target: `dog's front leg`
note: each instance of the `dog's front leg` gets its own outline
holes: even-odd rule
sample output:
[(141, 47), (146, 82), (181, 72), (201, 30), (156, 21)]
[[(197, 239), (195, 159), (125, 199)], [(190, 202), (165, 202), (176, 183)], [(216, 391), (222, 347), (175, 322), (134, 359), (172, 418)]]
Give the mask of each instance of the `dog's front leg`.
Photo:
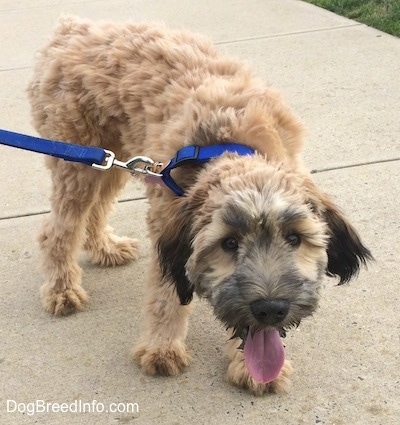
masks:
[(77, 262), (78, 252), (83, 243), (87, 221), (90, 209), (97, 197), (99, 189), (96, 179), (96, 172), (85, 165), (73, 165), (67, 162), (53, 158), (48, 158), (47, 165), (51, 168), (53, 188), (51, 198), (52, 212), (44, 221), (38, 237), (41, 250), (42, 271), (47, 279), (41, 289), (42, 302), (46, 311), (56, 315), (63, 315), (83, 309), (88, 297), (81, 285), (81, 277), (82, 271)]
[(147, 279), (144, 298), (144, 327), (139, 343), (135, 346), (133, 354), (136, 361), (142, 368), (145, 373), (152, 375), (162, 375), (166, 376), (180, 374), (190, 361), (185, 343), (188, 327), (188, 320), (191, 307), (187, 305), (181, 305), (174, 285), (164, 277), (162, 277), (158, 262), (153, 257)]

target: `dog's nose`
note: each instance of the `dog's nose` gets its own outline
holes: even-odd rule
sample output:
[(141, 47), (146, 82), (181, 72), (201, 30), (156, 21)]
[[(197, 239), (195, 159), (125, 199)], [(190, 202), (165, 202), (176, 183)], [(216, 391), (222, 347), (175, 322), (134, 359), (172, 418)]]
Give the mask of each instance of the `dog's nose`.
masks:
[(268, 325), (274, 325), (283, 321), (289, 312), (290, 302), (284, 299), (276, 299), (268, 300), (264, 299), (260, 299), (251, 303), (250, 306), (252, 312), (257, 321), (263, 324)]

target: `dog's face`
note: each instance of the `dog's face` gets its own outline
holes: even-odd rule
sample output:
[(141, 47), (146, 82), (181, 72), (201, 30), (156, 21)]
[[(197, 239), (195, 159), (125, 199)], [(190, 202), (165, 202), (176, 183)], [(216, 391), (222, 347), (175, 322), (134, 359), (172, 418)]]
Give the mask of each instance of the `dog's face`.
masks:
[[(287, 191), (273, 190), (268, 185), (259, 189), (250, 186), (247, 190), (222, 194), (209, 204), (213, 210), (210, 223), (199, 223), (192, 241), (192, 252), (186, 265), (187, 278), (198, 295), (207, 298), (214, 308), (216, 316), (229, 327), (234, 327), (241, 335), (243, 329), (276, 326), (282, 329), (298, 324), (301, 319), (311, 314), (317, 306), (320, 281), (327, 265), (327, 237), (324, 223), (319, 220), (296, 194)], [(271, 179), (284, 179), (284, 172), (279, 175), (271, 175)], [(287, 184), (282, 180), (273, 184)]]
[(317, 190), (309, 178), (269, 164), (261, 156), (251, 157), (240, 157), (226, 155), (208, 166), (201, 173), (196, 185), (188, 191), (187, 196), (177, 201), (179, 205), (159, 242), (160, 261), (163, 272), (174, 281), (182, 303), (187, 303), (191, 300), (193, 291), (209, 300), (217, 317), (228, 327), (234, 329), (237, 336), (246, 337), (248, 331), (256, 332), (262, 329), (275, 328), (283, 335), (286, 329), (299, 324), (301, 320), (314, 312), (318, 304), (320, 282), (324, 274), (337, 275), (344, 281), (349, 280), (370, 255), (368, 250), (362, 245), (356, 233), (329, 200)]

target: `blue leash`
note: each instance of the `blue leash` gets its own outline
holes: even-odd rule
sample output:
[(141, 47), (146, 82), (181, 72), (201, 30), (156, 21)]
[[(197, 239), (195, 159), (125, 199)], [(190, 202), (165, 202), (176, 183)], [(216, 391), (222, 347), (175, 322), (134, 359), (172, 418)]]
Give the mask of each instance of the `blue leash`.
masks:
[(101, 165), (106, 157), (106, 152), (102, 148), (77, 145), (63, 142), (40, 138), (26, 135), (4, 130), (0, 130), (0, 143), (9, 146), (23, 149), (56, 157), (61, 158), (67, 161), (84, 163), (84, 164), (92, 166), (92, 164), (96, 164)]
[[(142, 156), (135, 157), (126, 162), (119, 161), (115, 158), (115, 154), (111, 151), (97, 147), (84, 146), (30, 136), (0, 129), (0, 144), (44, 154), (63, 159), (67, 161), (83, 163), (99, 170), (107, 170), (114, 166), (124, 169), (134, 174), (138, 173), (160, 178), (166, 186), (178, 196), (183, 196), (185, 191), (176, 183), (170, 174), (173, 169), (186, 165), (201, 165), (227, 152), (237, 154), (241, 156), (256, 154), (253, 149), (245, 145), (234, 143), (226, 143), (201, 147), (192, 145), (181, 148), (160, 173), (153, 171), (162, 166), (162, 164), (154, 162), (152, 159)], [(143, 163), (144, 166), (137, 168), (137, 163)]]

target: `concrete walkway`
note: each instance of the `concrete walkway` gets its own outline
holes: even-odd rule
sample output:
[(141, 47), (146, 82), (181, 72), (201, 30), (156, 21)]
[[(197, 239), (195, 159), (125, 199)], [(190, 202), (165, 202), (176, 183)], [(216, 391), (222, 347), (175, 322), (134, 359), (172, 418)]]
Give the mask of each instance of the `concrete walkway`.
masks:
[[(333, 280), (325, 281), (320, 310), (287, 337), (287, 355), (295, 366), (292, 391), (286, 395), (257, 398), (229, 386), (224, 379), (225, 363), (220, 353), (226, 336), (204, 302), (198, 302), (192, 318), (188, 341), (194, 361), (181, 377), (174, 378), (144, 377), (130, 358), (130, 350), (139, 331), (143, 278), (148, 260), (148, 243), (144, 221), (146, 206), (140, 185), (133, 181), (126, 191), (111, 223), (119, 233), (138, 237), (143, 241), (140, 260), (132, 266), (110, 269), (94, 268), (83, 256), (84, 286), (92, 295), (87, 311), (65, 318), (53, 318), (42, 311), (38, 291), (42, 280), (38, 270), (38, 247), (34, 239), (39, 225), (48, 210), (49, 179), (41, 156), (0, 146), (0, 424), (196, 424), (271, 424), (387, 425), (400, 423), (400, 297), (399, 281), (400, 83), (400, 40), (297, 0), (206, 1), (146, 0), (0, 0), (0, 128), (33, 134), (25, 88), (31, 75), (34, 53), (50, 34), (60, 13), (75, 14), (93, 19), (134, 20), (163, 20), (173, 27), (184, 27), (210, 35), (223, 51), (250, 60), (264, 79), (282, 90), (289, 102), (303, 119), (309, 130), (305, 159), (310, 168), (320, 171), (314, 176), (319, 184), (333, 195), (354, 222), (377, 261), (352, 284), (338, 288)], [(76, 400), (110, 410), (110, 403), (120, 403), (133, 413), (30, 413), (35, 401), (72, 404)]]

